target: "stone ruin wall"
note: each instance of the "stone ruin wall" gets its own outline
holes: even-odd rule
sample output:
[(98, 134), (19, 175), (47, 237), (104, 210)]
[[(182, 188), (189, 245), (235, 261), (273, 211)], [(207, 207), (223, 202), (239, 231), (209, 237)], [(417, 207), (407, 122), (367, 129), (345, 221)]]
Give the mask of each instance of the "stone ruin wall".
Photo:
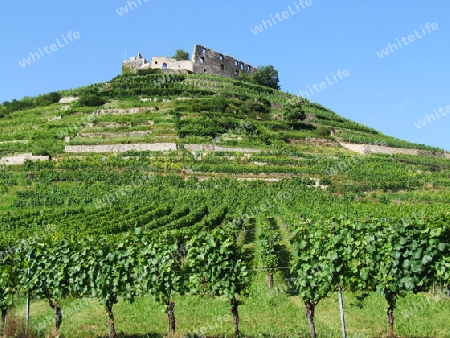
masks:
[(169, 57), (153, 57), (150, 62), (139, 53), (137, 57), (132, 57), (128, 60), (122, 61), (122, 67), (130, 69), (131, 73), (136, 73), (141, 69), (160, 69), (165, 73), (190, 73), (214, 75), (233, 78), (243, 72), (252, 74), (255, 70), (254, 67), (233, 57), (217, 52), (200, 45), (195, 45), (193, 49), (191, 60), (185, 60), (179, 61)]
[(193, 64), (191, 60), (186, 60), (178, 61), (175, 59), (167, 57), (153, 57), (151, 61), (151, 68), (153, 69), (172, 70), (185, 70), (191, 72), (193, 72)]
[(216, 75), (226, 77), (234, 77), (238, 75), (242, 72), (253, 73), (255, 69), (252, 65), (247, 64), (233, 57), (214, 51), (200, 45), (195, 45), (192, 55), (193, 68), (193, 72), (199, 74), (203, 74)]
[(150, 63), (144, 58), (142, 56), (139, 52), (137, 57), (131, 57), (130, 59), (122, 61), (122, 75), (124, 72), (124, 68), (128, 68), (131, 72), (132, 73), (136, 73), (140, 69), (144, 69), (149, 66), (150, 66)]

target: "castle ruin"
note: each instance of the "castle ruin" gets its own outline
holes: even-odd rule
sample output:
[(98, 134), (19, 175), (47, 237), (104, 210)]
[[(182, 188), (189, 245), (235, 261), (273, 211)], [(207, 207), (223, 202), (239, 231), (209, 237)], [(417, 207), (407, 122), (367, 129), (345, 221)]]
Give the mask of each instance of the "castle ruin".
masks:
[(191, 74), (189, 73), (214, 75), (233, 78), (243, 72), (250, 74), (254, 72), (254, 67), (235, 58), (212, 50), (200, 45), (195, 45), (192, 54), (191, 60), (183, 60), (179, 61), (173, 58), (167, 57), (152, 57), (150, 62), (139, 53), (138, 55), (122, 62), (122, 73), (128, 72), (135, 73), (139, 70), (152, 69), (160, 69), (164, 72), (171, 73), (182, 73)]

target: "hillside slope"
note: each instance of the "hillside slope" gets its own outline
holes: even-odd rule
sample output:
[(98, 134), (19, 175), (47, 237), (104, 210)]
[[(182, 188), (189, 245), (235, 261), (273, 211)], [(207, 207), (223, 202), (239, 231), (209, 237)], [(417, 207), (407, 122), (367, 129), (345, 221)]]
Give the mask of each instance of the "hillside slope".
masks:
[[(106, 326), (94, 325), (104, 314), (91, 302), (94, 297), (107, 309), (110, 330), (114, 330), (113, 305), (120, 301), (116, 315), (120, 328), (135, 336), (163, 336), (165, 329), (155, 307), (162, 306), (172, 321), (175, 301), (181, 333), (200, 333), (207, 323), (210, 337), (227, 337), (239, 321), (237, 308), (241, 309), (241, 328), (248, 337), (274, 336), (281, 337), (306, 336), (311, 326), (297, 318), (297, 310), (317, 305), (318, 332), (323, 335), (340, 336), (339, 319), (333, 297), (338, 285), (345, 285), (346, 311), (352, 314), (348, 334), (369, 337), (384, 335), (383, 304), (389, 303), (389, 317), (397, 304), (396, 327), (400, 336), (450, 336), (444, 323), (450, 312), (448, 292), (450, 246), (449, 242), (450, 158), (441, 150), (396, 139), (342, 117), (316, 103), (300, 100), (307, 119), (290, 123), (283, 118), (283, 108), (300, 99), (287, 93), (231, 79), (197, 75), (150, 75), (118, 76), (111, 81), (7, 103), (0, 107), (0, 307), (3, 312), (24, 301), (20, 296), (28, 292), (32, 296), (33, 326), (48, 333), (54, 325), (42, 299), (64, 305), (69, 318), (85, 312), (90, 315), (63, 324), (61, 331), (67, 337), (106, 336)], [(231, 308), (234, 319), (216, 326), (215, 318)], [(140, 313), (131, 305), (122, 305), (122, 300), (135, 301)], [(361, 295), (371, 295), (363, 306)], [(160, 321), (149, 323), (148, 314)]]
[[(290, 123), (283, 118), (283, 105), (300, 99), (280, 91), (230, 79), (199, 75), (129, 75), (116, 77), (109, 82), (60, 92), (58, 96), (73, 98), (59, 100), (66, 103), (46, 104), (45, 100), (26, 98), (15, 105), (41, 106), (4, 113), (0, 123), (0, 152), (3, 156), (2, 164), (21, 163), (26, 159), (38, 159), (41, 155), (51, 155), (52, 164), (37, 164), (52, 167), (72, 158), (95, 158), (94, 153), (109, 153), (126, 152), (124, 160), (130, 156), (152, 159), (152, 170), (177, 174), (188, 173), (199, 177), (215, 175), (226, 176), (232, 174), (242, 177), (263, 176), (267, 178), (280, 178), (297, 176), (332, 182), (333, 190), (343, 192), (349, 189), (356, 192), (390, 189), (394, 191), (447, 186), (449, 165), (448, 156), (439, 149), (411, 143), (386, 136), (368, 127), (343, 118), (321, 105), (301, 100), (307, 118), (302, 122)], [(88, 96), (88, 102), (78, 102), (76, 96)], [(372, 152), (400, 153), (366, 155)], [(101, 107), (92, 107), (88, 105), (104, 103)], [(362, 157), (354, 151), (367, 154)]]

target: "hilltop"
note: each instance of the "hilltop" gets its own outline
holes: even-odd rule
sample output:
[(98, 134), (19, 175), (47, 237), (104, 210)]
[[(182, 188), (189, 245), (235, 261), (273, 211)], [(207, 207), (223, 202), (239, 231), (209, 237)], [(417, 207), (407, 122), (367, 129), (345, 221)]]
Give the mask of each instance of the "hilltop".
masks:
[[(194, 140), (203, 143), (210, 143), (228, 133), (242, 133), (240, 143), (222, 139), (222, 144), (258, 146), (289, 146), (300, 140), (315, 137), (348, 143), (381, 145), (392, 147), (444, 152), (440, 149), (420, 144), (414, 144), (384, 135), (374, 129), (349, 120), (318, 104), (280, 91), (233, 79), (195, 74), (151, 75), (125, 75), (119, 76), (106, 83), (99, 83), (86, 87), (62, 91), (35, 98), (27, 98), (9, 103), (8, 110), (5, 104), (1, 107), (3, 132), (0, 137), (2, 151), (18, 152), (24, 149), (33, 151), (46, 150), (54, 155), (62, 153), (65, 135), (71, 137), (71, 144), (94, 144), (97, 140), (82, 140), (82, 136), (75, 140), (77, 132), (105, 132), (102, 143), (140, 143), (160, 140), (156, 138), (144, 137), (128, 140), (108, 136), (107, 132), (117, 132), (126, 129), (126, 123), (131, 123), (134, 130), (148, 131), (164, 125), (157, 118), (165, 120), (166, 126), (177, 127), (157, 133), (181, 144), (188, 143)], [(306, 120), (293, 126), (283, 119), (282, 109), (284, 104), (299, 100), (308, 116)], [(193, 117), (205, 119), (217, 117), (219, 124), (209, 130), (201, 130), (204, 122)], [(79, 104), (76, 99), (81, 95), (89, 96), (101, 99)], [(25, 147), (8, 145), (33, 139), (40, 140)], [(142, 122), (150, 113), (155, 119), (153, 128)], [(252, 130), (245, 130), (241, 124), (252, 124)], [(190, 122), (178, 123), (181, 115)], [(116, 122), (117, 127), (103, 122)], [(119, 122), (113, 120), (123, 120), (122, 130)], [(60, 103), (49, 104), (52, 100)], [(63, 97), (75, 97), (68, 100)]]

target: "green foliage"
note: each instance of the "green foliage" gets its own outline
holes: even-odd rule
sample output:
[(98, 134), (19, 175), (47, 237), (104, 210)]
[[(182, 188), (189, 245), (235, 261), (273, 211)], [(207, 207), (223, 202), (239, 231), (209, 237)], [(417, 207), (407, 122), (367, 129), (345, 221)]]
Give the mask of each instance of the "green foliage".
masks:
[(253, 82), (260, 85), (269, 87), (278, 90), (280, 89), (278, 71), (274, 68), (273, 64), (268, 66), (259, 66), (251, 76), (252, 82)]
[(331, 185), (332, 183), (331, 179), (328, 177), (322, 177), (319, 182), (320, 185)]
[(253, 112), (264, 114), (269, 113), (270, 109), (270, 105), (271, 104), (267, 105), (267, 102), (261, 101), (263, 102), (248, 100), (247, 99), (242, 106), (242, 111), (247, 114)]
[(275, 223), (273, 218), (268, 218), (260, 220), (260, 232), (259, 237), (261, 248), (261, 257), (263, 264), (263, 268), (266, 269), (272, 273), (278, 268), (278, 254), (280, 250), (280, 240), (278, 231), (274, 227)]
[(11, 102), (7, 101), (3, 102), (0, 106), (0, 113), (4, 116), (9, 113), (16, 111), (38, 107), (43, 107), (54, 103), (58, 103), (61, 98), (61, 94), (58, 92), (51, 92), (51, 93), (40, 95), (36, 97), (32, 98), (28, 97), (25, 97), (20, 100), (13, 99)]
[[(179, 245), (182, 233), (165, 233), (160, 236), (140, 233), (136, 236), (129, 234), (114, 237), (108, 236), (88, 237), (74, 241), (43, 239), (23, 242), (15, 254), (16, 263), (8, 263), (3, 259), (0, 272), (0, 305), (2, 309), (11, 305), (13, 290), (25, 291), (37, 297), (51, 300), (64, 298), (70, 295), (78, 297), (96, 297), (101, 304), (105, 304), (107, 311), (112, 314), (112, 308), (121, 297), (132, 303), (137, 295), (149, 294), (158, 301), (167, 306), (175, 294), (182, 294), (189, 288), (192, 293), (203, 294), (201, 286), (206, 284), (208, 289), (213, 295), (224, 296), (233, 301), (247, 296), (250, 280), (247, 266), (244, 262), (241, 249), (235, 244), (235, 236), (233, 230), (220, 229), (215, 231), (213, 226), (212, 233), (200, 231), (186, 246), (187, 250)], [(19, 271), (19, 280), (12, 279), (12, 274), (16, 267)], [(223, 218), (223, 210), (213, 217)], [(207, 257), (210, 263), (206, 265), (203, 257)], [(187, 236), (192, 237), (193, 232), (189, 230)], [(212, 218), (210, 225), (217, 224)], [(189, 228), (191, 223), (182, 225)], [(186, 271), (190, 277), (188, 282)], [(182, 258), (187, 254), (186, 261)]]
[[(303, 221), (297, 226), (293, 235), (292, 243), (297, 249), (296, 257), (292, 263), (292, 271), (296, 276), (295, 284), (300, 296), (307, 303), (316, 304), (339, 285), (361, 292), (376, 291), (384, 296), (388, 303), (389, 311), (387, 316), (391, 316), (395, 308), (397, 298), (404, 296), (409, 292), (428, 291), (431, 285), (442, 277), (449, 278), (448, 268), (443, 267), (447, 264), (446, 257), (450, 246), (445, 243), (445, 238), (450, 235), (450, 229), (444, 220), (449, 218), (447, 214), (425, 220), (420, 218), (381, 220), (351, 221), (343, 217), (314, 223), (308, 220)], [(389, 330), (393, 330), (393, 318)]]
[(131, 74), (131, 70), (130, 68), (123, 65), (122, 66), (122, 70), (121, 74), (124, 75), (129, 75)]
[(229, 101), (225, 97), (221, 95), (217, 95), (209, 99), (194, 99), (187, 102), (182, 102), (174, 104), (176, 112), (217, 112), (224, 113), (229, 105)]
[(138, 69), (137, 71), (137, 75), (153, 75), (162, 74), (162, 70), (158, 68), (159, 69), (154, 69), (148, 68), (150, 69)]
[(177, 61), (188, 60), (189, 60), (189, 53), (181, 49), (177, 49), (175, 54), (172, 58), (176, 59)]
[(331, 132), (331, 129), (328, 127), (327, 127), (320, 126), (316, 128), (316, 131), (317, 135), (323, 137), (330, 136)]
[(339, 137), (346, 141), (353, 143), (360, 143), (380, 145), (384, 146), (393, 147), (414, 149), (418, 149), (427, 150), (433, 152), (442, 152), (443, 149), (422, 144), (417, 144), (402, 140), (392, 137), (380, 134), (376, 135), (366, 134), (355, 132), (346, 131), (339, 134)]
[(97, 107), (102, 105), (106, 103), (107, 101), (105, 98), (98, 94), (90, 93), (85, 93), (87, 94), (82, 94), (79, 98), (78, 102), (77, 102), (80, 107)]
[[(407, 293), (428, 290), (433, 282), (446, 284), (449, 279), (448, 213), (445, 207), (429, 206), (426, 210), (427, 218), (400, 218), (419, 210), (420, 206), (403, 207), (366, 203), (347, 196), (341, 197), (310, 188), (315, 183), (306, 177), (274, 182), (241, 182), (231, 179), (218, 178), (202, 181), (195, 178), (185, 179), (176, 175), (157, 175), (142, 177), (138, 172), (151, 170), (189, 163), (205, 166), (187, 152), (133, 154), (130, 158), (94, 156), (86, 159), (62, 159), (58, 162), (27, 163), (25, 175), (33, 188), (22, 187), (16, 205), (0, 213), (0, 252), (12, 247), (18, 249), (0, 266), (0, 304), (11, 304), (16, 292), (28, 292), (35, 297), (59, 299), (70, 297), (94, 297), (111, 309), (120, 298), (132, 302), (136, 296), (150, 295), (164, 305), (186, 293), (224, 297), (235, 305), (244, 299), (250, 291), (252, 260), (241, 248), (245, 219), (257, 217), (261, 230), (253, 241), (261, 241), (261, 260), (266, 271), (276, 272), (281, 258), (279, 245), (281, 238), (289, 240), (295, 254), (291, 264), (295, 287), (305, 303), (316, 304), (339, 285), (356, 292), (379, 292), (391, 302)], [(299, 160), (267, 152), (248, 158), (240, 156), (239, 161), (257, 161), (295, 168)], [(229, 168), (231, 172), (240, 166), (222, 164), (231, 153), (205, 155), (204, 162), (210, 164), (212, 169)], [(5, 172), (0, 179), (13, 185), (21, 182), (15, 172)], [(302, 157), (306, 167), (317, 160), (315, 156), (298, 152), (288, 154)], [(275, 213), (281, 218), (279, 230), (272, 218), (266, 218), (264, 209)], [(328, 220), (330, 215), (346, 215)], [(37, 209), (25, 209), (30, 207), (35, 202)], [(289, 227), (293, 233), (282, 233)]]
[(138, 74), (124, 75), (119, 76), (113, 79), (110, 83), (112, 87), (105, 95), (109, 98), (131, 99), (140, 97), (146, 95), (153, 97), (200, 96), (213, 93), (200, 88), (195, 88), (184, 85), (182, 83), (186, 78), (186, 74), (175, 74), (165, 75), (158, 69), (144, 70)]
[(234, 129), (237, 125), (235, 121), (231, 118), (227, 116), (218, 117), (211, 115), (203, 114), (203, 115), (186, 119), (181, 120), (178, 124), (178, 132), (179, 136), (183, 138), (190, 135), (201, 136), (208, 136), (214, 138), (230, 129)]
[(236, 79), (243, 82), (250, 82), (262, 86), (272, 88), (276, 90), (280, 90), (278, 71), (271, 65), (267, 66), (261, 66), (257, 68), (254, 72), (250, 74), (246, 72), (240, 72)]
[(61, 98), (61, 94), (58, 92), (52, 92), (50, 93), (38, 96), (36, 99), (36, 104), (41, 107), (49, 105), (53, 103), (58, 103)]
[(390, 203), (390, 201), (388, 197), (384, 195), (383, 196), (379, 196), (381, 197), (377, 200), (381, 203), (384, 204), (386, 204), (386, 205)]
[(7, 310), (14, 305), (14, 297), (16, 292), (17, 280), (17, 268), (18, 264), (15, 260), (15, 250), (9, 249), (10, 250), (0, 251), (0, 312)]
[[(310, 125), (292, 122), (304, 131), (289, 130), (289, 124), (281, 118), (282, 104), (291, 100), (293, 96), (254, 83), (202, 75), (141, 74), (117, 76), (110, 82), (60, 92), (67, 96), (93, 95), (109, 101), (105, 109), (144, 108), (139, 113), (122, 115), (104, 114), (93, 120), (85, 118), (96, 110), (97, 104), (77, 108), (75, 103), (65, 113), (51, 103), (59, 97), (53, 94), (38, 100), (30, 98), (1, 106), (1, 150), (5, 155), (22, 152), (58, 155), (56, 161), (40, 162), (26, 161), (24, 165), (0, 167), (0, 257), (0, 307), (11, 307), (17, 293), (29, 292), (33, 297), (50, 298), (95, 297), (110, 308), (121, 298), (132, 302), (136, 296), (151, 296), (163, 304), (181, 298), (184, 293), (224, 297), (235, 305), (248, 294), (253, 261), (249, 254), (256, 241), (261, 241), (261, 261), (266, 271), (276, 272), (282, 259), (277, 244), (290, 241), (286, 228), (293, 230), (291, 245), (298, 257), (292, 259), (292, 278), (297, 277), (296, 288), (305, 303), (315, 304), (340, 285), (359, 293), (378, 292), (393, 306), (405, 293), (427, 291), (432, 283), (448, 284), (450, 267), (448, 247), (449, 161), (443, 158), (402, 155), (379, 155), (355, 156), (340, 148), (312, 146), (302, 139), (308, 137), (327, 136), (331, 127), (338, 127), (344, 137), (362, 141), (402, 144), (371, 129), (340, 117), (328, 109), (303, 100), (292, 108), (315, 118)], [(81, 128), (83, 133), (149, 130), (154, 138), (175, 139), (179, 143), (208, 143), (249, 149), (191, 153), (180, 148), (170, 152), (133, 152), (117, 155), (87, 155), (82, 158), (63, 153), (63, 135), (75, 136)], [(251, 231), (241, 232), (248, 217), (257, 219), (263, 230), (253, 240)], [(264, 207), (281, 219), (279, 229), (269, 226)], [(329, 186), (327, 192), (314, 188), (317, 177), (321, 184)], [(99, 142), (78, 137), (73, 142)], [(118, 139), (105, 137), (101, 142), (112, 143)], [(244, 181), (255, 178), (277, 182)], [(137, 139), (123, 138), (120, 142), (133, 142)], [(156, 100), (149, 102), (139, 101), (143, 97)], [(11, 114), (11, 106), (22, 111)], [(62, 120), (50, 120), (61, 113)], [(423, 213), (426, 217), (414, 217), (414, 213)], [(31, 278), (24, 277), (29, 268)], [(246, 253), (240, 245), (245, 241)], [(405, 335), (417, 333), (406, 330)], [(276, 198), (282, 191), (284, 198)]]
[(286, 120), (291, 123), (293, 129), (295, 125), (300, 121), (302, 121), (306, 119), (306, 114), (305, 112), (303, 103), (301, 101), (293, 100), (295, 101), (290, 101), (283, 106), (283, 115)]

